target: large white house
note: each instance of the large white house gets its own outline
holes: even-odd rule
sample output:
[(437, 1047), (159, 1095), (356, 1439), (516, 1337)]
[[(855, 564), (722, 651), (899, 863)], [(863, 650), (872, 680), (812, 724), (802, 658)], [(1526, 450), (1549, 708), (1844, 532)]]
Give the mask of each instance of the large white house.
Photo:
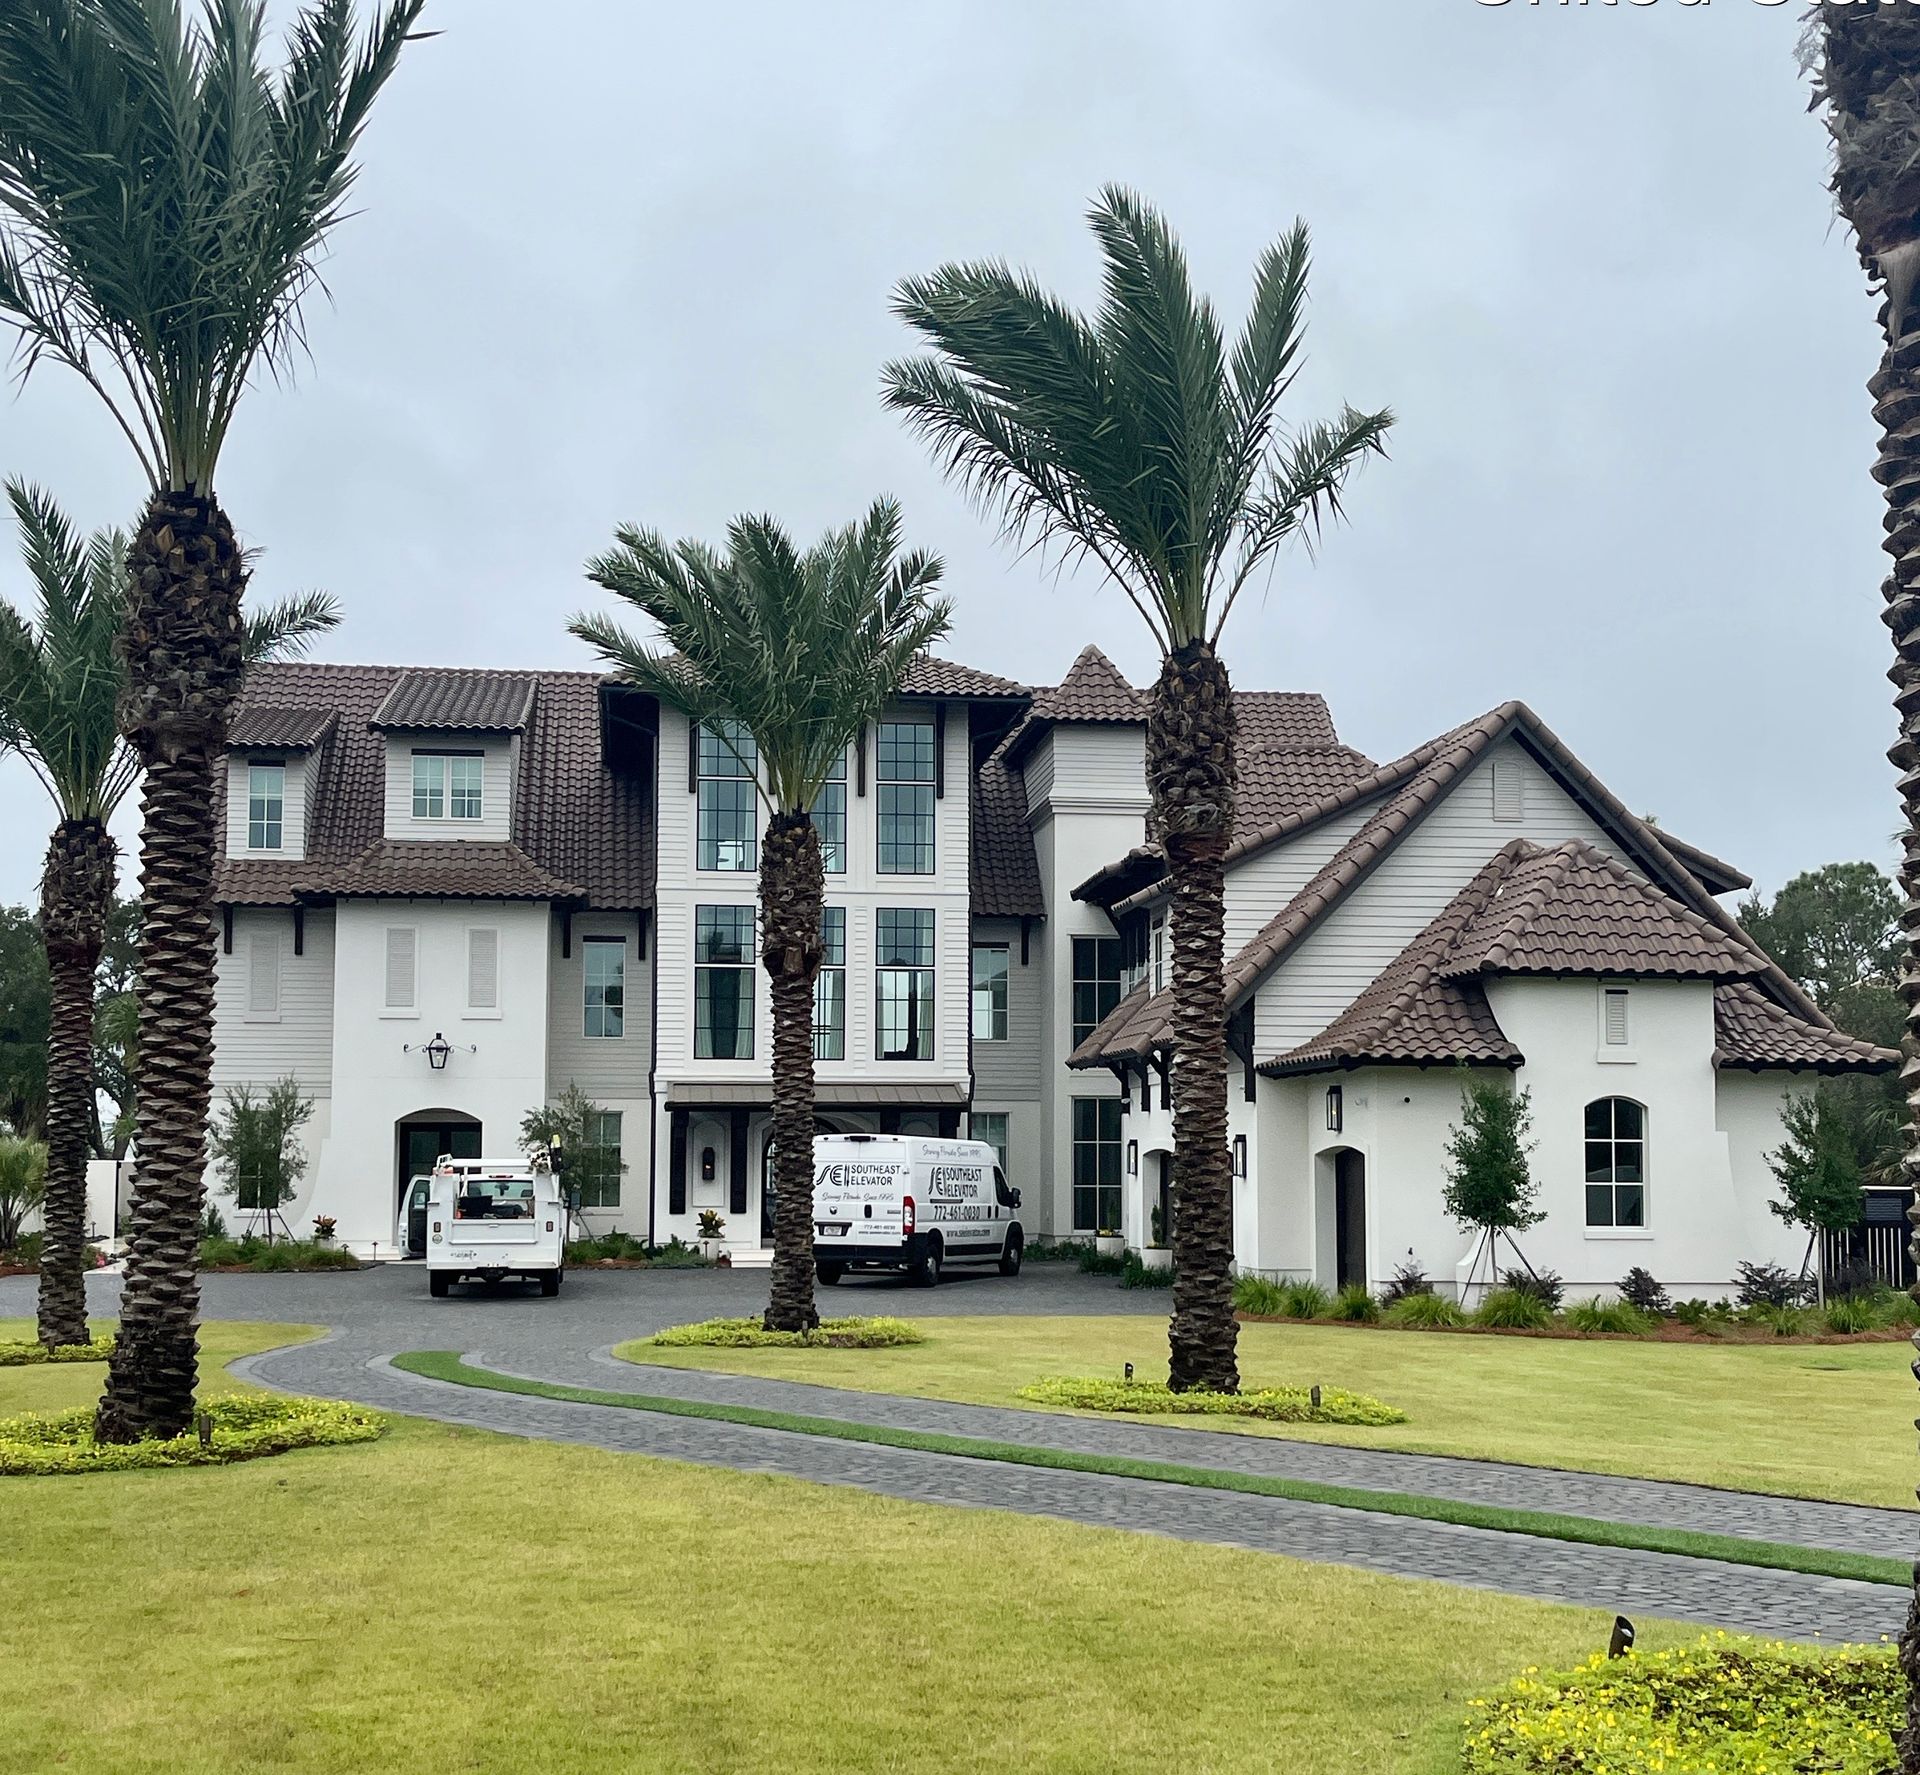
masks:
[[(1635, 817), (1521, 704), (1508, 704), (1385, 766), (1342, 744), (1318, 695), (1238, 692), (1242, 782), (1226, 895), (1237, 1258), (1244, 1268), (1379, 1284), (1411, 1253), (1437, 1280), (1457, 1277), (1469, 1240), (1440, 1209), (1444, 1141), (1460, 1110), (1459, 1066), (1510, 1069), (1531, 1094), (1545, 1222), (1525, 1239), (1528, 1256), (1580, 1286), (1605, 1287), (1636, 1263), (1687, 1293), (1721, 1289), (1742, 1258), (1798, 1261), (1796, 1237), (1767, 1210), (1782, 1094), (1825, 1073), (1892, 1066), (1898, 1057), (1840, 1035), (1735, 924), (1715, 898), (1748, 884), (1736, 870)], [(325, 1214), (357, 1249), (391, 1251), (401, 1189), (433, 1156), (510, 1150), (526, 1113), (576, 1083), (602, 1108), (622, 1165), (579, 1181), (589, 1223), (663, 1241), (717, 1210), (738, 1261), (768, 1242), (769, 1007), (754, 940), (758, 809), (734, 745), (626, 687), (586, 674), (288, 664), (255, 667), (232, 724), (226, 778), (216, 1085), (298, 1079), (315, 1104), (296, 1225)], [(816, 811), (827, 859), (827, 963), (815, 998), (819, 1119), (829, 1129), (974, 1134), (999, 1146), (1033, 1232), (1158, 1242), (1167, 1225), (1170, 1036), (1163, 859), (1145, 839), (1144, 695), (1090, 647), (1055, 688), (1032, 689), (943, 659), (922, 659), (889, 714), (858, 739)]]

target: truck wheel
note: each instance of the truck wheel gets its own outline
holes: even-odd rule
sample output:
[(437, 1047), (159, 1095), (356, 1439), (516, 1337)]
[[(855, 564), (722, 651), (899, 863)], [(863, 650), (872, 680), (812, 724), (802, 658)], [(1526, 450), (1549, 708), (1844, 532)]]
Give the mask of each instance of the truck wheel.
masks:
[(543, 1297), (554, 1297), (559, 1294), (562, 1280), (561, 1274), (557, 1271), (543, 1273), (540, 1277), (540, 1289)]
[(843, 1274), (843, 1267), (839, 1262), (823, 1261), (816, 1264), (816, 1276), (821, 1285), (832, 1286), (838, 1284)]
[(938, 1283), (942, 1264), (942, 1247), (937, 1239), (930, 1242), (925, 1256), (913, 1271), (913, 1279), (918, 1285), (931, 1287)]
[(1000, 1275), (1007, 1277), (1016, 1277), (1020, 1272), (1023, 1254), (1023, 1239), (1017, 1230), (1009, 1234), (998, 1266)]
[(448, 1296), (451, 1277), (446, 1271), (429, 1273), (429, 1283), (430, 1295), (435, 1298), (444, 1298)]

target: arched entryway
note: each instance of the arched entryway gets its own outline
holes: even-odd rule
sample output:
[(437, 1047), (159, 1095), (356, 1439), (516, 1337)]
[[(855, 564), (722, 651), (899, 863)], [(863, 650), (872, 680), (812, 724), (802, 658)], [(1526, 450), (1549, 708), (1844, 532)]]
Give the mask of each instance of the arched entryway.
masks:
[(440, 1155), (475, 1159), (481, 1156), (482, 1123), (455, 1110), (423, 1109), (400, 1119), (395, 1126), (397, 1240), (409, 1256), (425, 1256), (426, 1217), (424, 1200), (415, 1202), (408, 1192), (413, 1179), (429, 1174)]

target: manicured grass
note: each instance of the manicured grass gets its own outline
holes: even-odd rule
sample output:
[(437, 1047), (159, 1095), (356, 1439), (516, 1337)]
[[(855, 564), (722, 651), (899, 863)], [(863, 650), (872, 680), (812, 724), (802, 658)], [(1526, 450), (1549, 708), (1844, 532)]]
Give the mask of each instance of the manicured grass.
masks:
[(704, 1402), (579, 1388), (507, 1375), (467, 1364), (454, 1352), (413, 1352), (394, 1357), (395, 1366), (430, 1378), (506, 1393), (754, 1426), (833, 1439), (1049, 1469), (1091, 1473), (1329, 1505), (1590, 1545), (1621, 1547), (1905, 1587), (1911, 1582), (1911, 1565), (1897, 1560), (1657, 1527), (1627, 1524), (1424, 1496), (1000, 1442)]
[[(1910, 1425), (1919, 1404), (1904, 1344), (1767, 1347), (1459, 1336), (1324, 1325), (1254, 1324), (1240, 1327), (1241, 1370), (1246, 1386), (1327, 1384), (1389, 1400), (1408, 1414), (1407, 1424), (1376, 1429), (1208, 1418), (1204, 1428), (1679, 1480), (1747, 1490), (1912, 1508), (1916, 1473)], [(717, 1351), (657, 1349), (636, 1341), (615, 1352), (632, 1361), (805, 1380), (827, 1385), (1032, 1409), (1017, 1389), (1046, 1376), (1120, 1375), (1129, 1360), (1142, 1380), (1165, 1380), (1166, 1327), (1159, 1317), (923, 1317), (924, 1345), (846, 1355), (832, 1350)], [(1146, 1419), (1194, 1428), (1193, 1419)]]
[[(229, 1775), (266, 1767), (308, 1775), (513, 1769), (521, 1775), (778, 1769), (785, 1775), (1107, 1770), (1447, 1775), (1467, 1702), (1530, 1664), (1570, 1665), (1604, 1642), (1609, 1616), (1244, 1553), (1016, 1517), (894, 1502), (851, 1491), (468, 1432), (404, 1418), (382, 1441), (221, 1469), (7, 1482), (7, 1607), (0, 1611), (0, 1660), (20, 1677), (0, 1688), (0, 1764), (89, 1775)], [(91, 1398), (98, 1370), (68, 1367), (0, 1371), (0, 1413)], [(204, 1341), (220, 1357), (289, 1340), (288, 1327), (209, 1325)], [(1642, 1644), (1676, 1644), (1692, 1633), (1642, 1622)]]

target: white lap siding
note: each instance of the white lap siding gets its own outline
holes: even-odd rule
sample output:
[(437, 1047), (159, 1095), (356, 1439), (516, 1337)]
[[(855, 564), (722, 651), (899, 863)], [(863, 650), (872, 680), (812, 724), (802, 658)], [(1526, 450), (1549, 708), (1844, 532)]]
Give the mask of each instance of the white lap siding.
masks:
[[(237, 908), (232, 914), (233, 950), (217, 956), (213, 1081), (217, 1089), (232, 1084), (264, 1085), (286, 1076), (297, 1078), (305, 1095), (319, 1100), (331, 1094), (335, 948), (335, 917), (330, 907), (307, 912), (300, 954), (296, 955), (294, 915), (290, 910)], [(251, 1009), (261, 942), (273, 944), (277, 979), (276, 1008), (270, 1012)]]

